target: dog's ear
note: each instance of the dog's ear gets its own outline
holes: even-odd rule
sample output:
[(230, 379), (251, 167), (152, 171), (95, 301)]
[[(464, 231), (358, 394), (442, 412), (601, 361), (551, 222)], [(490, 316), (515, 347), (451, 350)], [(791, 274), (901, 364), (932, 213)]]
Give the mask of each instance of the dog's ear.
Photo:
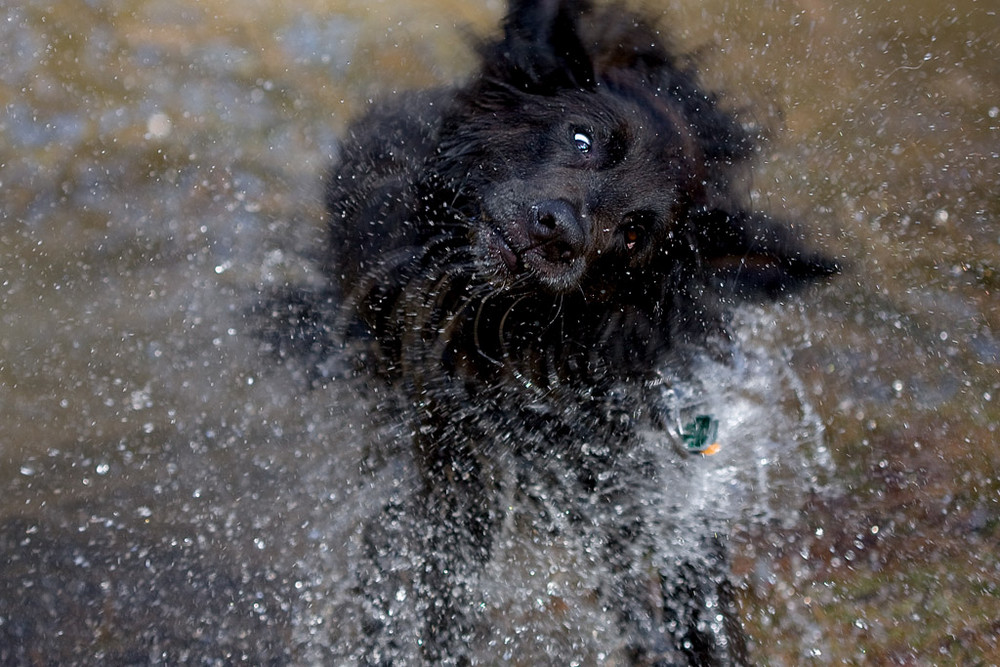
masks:
[(807, 248), (791, 227), (759, 213), (712, 209), (702, 211), (693, 217), (696, 249), (703, 264), (724, 288), (746, 296), (760, 294), (773, 298), (782, 293), (840, 271), (839, 262)]
[(560, 0), (511, 0), (504, 24), (504, 37), (491, 58), (487, 60), (487, 68), (502, 69), (501, 80), (514, 83), (518, 88), (530, 92), (537, 90), (553, 90), (563, 88), (591, 88), (594, 84), (594, 67), (579, 34), (578, 23), (580, 16), (589, 9), (587, 2)]

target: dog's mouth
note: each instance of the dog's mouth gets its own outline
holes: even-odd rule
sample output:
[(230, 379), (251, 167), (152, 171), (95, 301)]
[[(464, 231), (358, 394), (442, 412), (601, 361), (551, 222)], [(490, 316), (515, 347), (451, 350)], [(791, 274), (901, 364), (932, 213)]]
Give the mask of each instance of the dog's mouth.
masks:
[(513, 249), (511, 243), (504, 234), (498, 227), (491, 227), (486, 230), (486, 248), (489, 256), (494, 257), (504, 270), (512, 277), (518, 274), (520, 270), (521, 262), (519, 256)]
[(578, 288), (586, 266), (586, 259), (581, 255), (550, 243), (531, 247), (522, 255), (524, 264), (530, 273), (536, 277), (540, 283), (553, 292), (560, 293), (568, 292)]
[(481, 229), (477, 244), (490, 272), (497, 278), (500, 284), (508, 284), (514, 281), (533, 280), (543, 289), (556, 293), (564, 293), (578, 288), (587, 263), (581, 252), (559, 241), (542, 241), (527, 239), (520, 244), (514, 240), (498, 226), (489, 226)]

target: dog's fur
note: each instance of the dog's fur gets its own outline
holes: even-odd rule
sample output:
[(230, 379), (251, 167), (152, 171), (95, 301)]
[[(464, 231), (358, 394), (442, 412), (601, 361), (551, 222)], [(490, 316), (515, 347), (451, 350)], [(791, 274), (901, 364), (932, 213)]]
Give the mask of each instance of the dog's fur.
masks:
[(512, 1), (500, 39), (481, 45), (481, 69), (464, 86), (405, 95), (374, 108), (350, 128), (328, 186), (330, 300), (312, 296), (293, 305), (297, 317), (313, 319), (313, 350), (344, 349), (375, 391), (394, 395), (392, 419), (407, 424), (422, 488), (393, 500), (365, 530), (365, 559), (357, 582), (367, 613), (361, 662), (386, 665), (421, 660), (462, 664), (477, 627), (475, 580), (501, 540), (510, 539), (510, 508), (519, 504), (536, 537), (577, 530), (605, 563), (610, 577), (594, 595), (616, 610), (625, 656), (635, 664), (744, 662), (741, 631), (727, 583), (722, 544), (705, 537), (699, 563), (664, 557), (647, 508), (655, 499), (663, 457), (640, 443), (650, 430), (669, 442), (666, 384), (684, 382), (685, 360), (699, 351), (725, 356), (725, 304), (735, 295), (772, 295), (835, 270), (835, 263), (805, 249), (786, 226), (750, 209), (734, 194), (737, 171), (754, 151), (751, 137), (679, 63), (650, 24), (619, 6), (596, 10), (579, 1)]

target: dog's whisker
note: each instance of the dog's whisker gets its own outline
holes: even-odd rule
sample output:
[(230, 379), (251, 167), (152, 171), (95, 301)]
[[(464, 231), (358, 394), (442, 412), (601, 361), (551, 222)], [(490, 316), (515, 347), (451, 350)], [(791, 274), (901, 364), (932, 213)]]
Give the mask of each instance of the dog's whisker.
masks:
[(477, 309), (472, 328), (473, 340), (474, 347), (481, 356), (494, 365), (498, 367), (504, 367), (503, 361), (494, 358), (485, 351), (481, 337), (481, 331), (482, 317), (487, 304), (491, 296), (490, 294), (486, 294), (480, 301)]

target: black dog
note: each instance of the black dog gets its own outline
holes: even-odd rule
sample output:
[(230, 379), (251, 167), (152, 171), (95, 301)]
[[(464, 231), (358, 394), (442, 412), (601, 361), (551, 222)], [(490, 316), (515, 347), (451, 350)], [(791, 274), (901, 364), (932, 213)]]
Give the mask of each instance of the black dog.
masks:
[[(481, 68), (463, 87), (412, 94), (374, 109), (351, 128), (329, 183), (330, 239), (326, 267), (332, 298), (307, 297), (292, 308), (301, 325), (311, 317), (313, 350), (343, 349), (387, 412), (381, 417), (398, 425), (420, 477), (417, 488), (396, 494), (364, 531), (358, 590), (364, 610), (362, 647), (353, 658), (367, 664), (474, 662), (472, 644), (489, 645), (482, 577), (497, 551), (519, 541), (578, 545), (575, 558), (597, 564), (607, 577), (593, 584), (594, 607), (613, 612), (617, 645), (607, 651), (632, 664), (721, 664), (745, 662), (741, 630), (727, 580), (723, 545), (710, 532), (670, 525), (657, 503), (675, 452), (670, 395), (686, 378), (686, 362), (696, 354), (726, 355), (725, 307), (733, 295), (773, 294), (836, 270), (834, 263), (803, 248), (787, 227), (748, 209), (733, 193), (736, 171), (753, 152), (752, 140), (665, 47), (654, 28), (620, 6), (594, 10), (581, 1), (512, 1), (501, 40), (481, 45)], [(698, 544), (697, 557), (667, 554), (673, 531)], [(559, 601), (552, 595), (546, 615), (558, 616)]]

